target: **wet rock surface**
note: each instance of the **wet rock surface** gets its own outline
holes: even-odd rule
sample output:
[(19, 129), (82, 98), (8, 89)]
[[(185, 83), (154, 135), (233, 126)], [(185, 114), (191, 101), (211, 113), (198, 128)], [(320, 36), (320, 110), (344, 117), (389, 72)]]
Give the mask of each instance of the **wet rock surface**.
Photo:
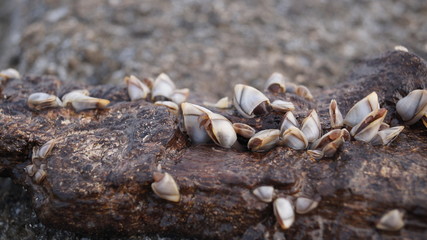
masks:
[[(15, 79), (2, 82), (0, 109), (0, 165), (3, 176), (9, 176), (29, 190), (33, 205), (39, 219), (48, 226), (84, 234), (112, 234), (127, 235), (144, 234), (204, 238), (240, 238), (251, 239), (283, 235), (287, 238), (368, 238), (373, 237), (387, 239), (403, 238), (422, 239), (427, 233), (427, 189), (426, 185), (427, 131), (421, 124), (405, 128), (396, 141), (387, 146), (380, 147), (355, 141), (347, 142), (335, 157), (315, 162), (304, 152), (278, 146), (267, 153), (253, 153), (242, 150), (224, 149), (212, 144), (193, 146), (179, 128), (179, 118), (165, 109), (145, 101), (130, 102), (123, 86), (104, 85), (88, 88), (93, 96), (113, 100), (107, 110), (92, 110), (78, 113), (66, 108), (32, 111), (26, 105), (26, 99), (31, 92), (42, 91), (60, 95), (85, 85), (64, 83), (52, 77), (25, 77), (21, 80)], [(381, 106), (390, 110), (386, 122), (392, 125), (402, 124), (394, 110), (396, 101), (413, 89), (425, 88), (427, 81), (427, 67), (425, 61), (413, 54), (396, 50), (362, 62), (354, 69), (348, 81), (334, 88), (315, 92), (315, 102), (297, 101), (297, 116), (301, 120), (310, 108), (317, 106), (324, 130), (328, 130), (327, 104), (334, 97), (344, 113), (356, 102), (374, 90), (378, 92)], [(322, 196), (319, 207), (306, 215), (297, 215), (294, 225), (285, 231), (280, 230), (273, 215), (272, 205), (259, 201), (251, 192), (255, 187), (268, 184), (276, 188), (279, 196)], [(158, 163), (179, 183), (182, 200), (178, 203), (171, 203), (157, 197), (151, 190), (152, 174)], [(40, 184), (36, 183), (22, 170), (31, 162), (31, 149), (52, 139), (57, 141), (52, 153), (43, 161), (47, 164), (47, 178)], [(394, 208), (405, 210), (405, 227), (398, 232), (378, 231), (374, 226), (383, 213)], [(281, 117), (273, 114), (249, 120), (243, 119), (229, 111), (224, 114), (234, 122), (246, 122), (257, 128), (277, 127)], [(290, 93), (275, 98), (298, 98)]]

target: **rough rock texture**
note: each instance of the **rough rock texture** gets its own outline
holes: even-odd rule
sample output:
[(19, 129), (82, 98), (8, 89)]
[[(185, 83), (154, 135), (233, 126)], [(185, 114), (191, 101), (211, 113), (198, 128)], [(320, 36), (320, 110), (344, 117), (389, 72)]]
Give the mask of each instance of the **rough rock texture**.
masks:
[[(144, 101), (129, 102), (124, 87), (107, 85), (89, 88), (93, 96), (111, 99), (110, 109), (76, 113), (70, 109), (53, 109), (36, 112), (29, 110), (25, 102), (31, 92), (44, 91), (60, 95), (82, 86), (64, 84), (52, 77), (26, 77), (21, 80), (15, 79), (1, 82), (0, 121), (0, 166), (3, 175), (7, 175), (30, 190), (34, 207), (39, 217), (46, 225), (82, 233), (114, 234), (159, 233), (175, 236), (227, 239), (231, 237), (249, 239), (284, 236), (289, 239), (318, 238), (332, 239), (373, 238), (393, 239), (398, 238), (422, 239), (427, 233), (427, 188), (426, 184), (427, 130), (419, 124), (405, 129), (392, 145), (380, 147), (354, 141), (346, 143), (334, 158), (313, 162), (305, 152), (278, 147), (266, 153), (253, 153), (240, 150), (224, 149), (212, 144), (192, 146), (184, 134), (179, 131), (179, 118), (165, 109)], [(310, 107), (317, 106), (321, 116), (324, 129), (328, 129), (326, 106), (333, 97), (344, 113), (357, 101), (373, 91), (377, 91), (381, 105), (389, 110), (387, 121), (392, 125), (401, 124), (393, 109), (397, 99), (414, 89), (425, 88), (427, 81), (427, 65), (421, 58), (409, 53), (395, 51), (359, 64), (350, 77), (350, 81), (329, 90), (315, 92), (317, 102), (310, 103), (290, 94), (275, 97), (297, 99), (300, 120)], [(322, 199), (318, 208), (306, 215), (297, 215), (294, 225), (287, 231), (280, 230), (273, 216), (272, 205), (258, 201), (250, 190), (265, 184), (274, 185), (279, 196), (320, 195)], [(164, 170), (174, 176), (181, 189), (182, 198), (179, 203), (171, 203), (157, 197), (151, 190), (152, 173), (157, 164), (162, 164)], [(22, 169), (30, 163), (32, 147), (41, 145), (51, 139), (57, 139), (53, 152), (44, 161), (47, 165), (48, 177), (40, 184), (36, 184)], [(383, 213), (395, 207), (406, 211), (404, 230), (393, 233), (375, 230), (374, 225)], [(243, 121), (259, 128), (277, 127), (281, 117), (273, 113), (260, 118), (248, 120), (233, 116), (229, 111), (224, 113), (234, 122)]]

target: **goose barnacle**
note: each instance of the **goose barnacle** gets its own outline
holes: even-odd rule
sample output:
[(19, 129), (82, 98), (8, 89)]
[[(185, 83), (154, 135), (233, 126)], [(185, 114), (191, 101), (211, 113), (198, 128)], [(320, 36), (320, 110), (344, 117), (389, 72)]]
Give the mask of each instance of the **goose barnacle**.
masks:
[(196, 144), (205, 143), (207, 142), (211, 139), (205, 129), (200, 124), (199, 120), (201, 115), (205, 114), (207, 112), (211, 112), (211, 111), (203, 107), (193, 104), (185, 102), (181, 104), (181, 106), (184, 122), (184, 127), (186, 132), (189, 136), (192, 142)]
[(136, 77), (133, 75), (129, 76), (131, 77), (125, 77), (124, 80), (127, 86), (129, 96), (132, 102), (133, 101), (146, 98), (150, 92), (150, 88)]
[(378, 132), (375, 136), (371, 141), (371, 144), (376, 145), (386, 145), (390, 143), (395, 139), (397, 138), (397, 137), (404, 128), (403, 126), (397, 126), (395, 127), (389, 128), (378, 131)]
[(88, 96), (89, 94), (90, 93), (86, 90), (75, 90), (71, 92), (66, 94), (62, 97), (63, 105), (64, 106), (66, 106), (71, 105), (77, 112), (85, 110), (94, 109), (104, 109), (110, 102), (109, 100), (92, 97)]
[(286, 112), (295, 110), (295, 108), (294, 103), (281, 100), (276, 100), (271, 103), (272, 110), (279, 112)]
[(223, 116), (219, 114), (208, 111), (203, 114), (199, 117), (199, 124), (205, 128), (205, 130), (211, 139), (218, 145), (225, 148), (229, 148), (237, 141), (237, 136), (232, 124), (228, 119)]
[(226, 109), (231, 108), (232, 104), (232, 100), (231, 102), (228, 97), (223, 97), (225, 98), (222, 98), (215, 103), (205, 102), (203, 102), (203, 106), (204, 105), (208, 107), (213, 107), (222, 109)]
[(299, 150), (307, 148), (308, 144), (307, 138), (301, 130), (293, 126), (291, 126), (281, 134), (281, 143), (287, 146), (296, 150)]
[(396, 109), (398, 113), (401, 117), (403, 121), (405, 121), (409, 126), (415, 123), (424, 116), (427, 112), (427, 90), (425, 89), (421, 90), (419, 89), (411, 92), (405, 97), (399, 100), (396, 105)]
[(351, 129), (351, 135), (357, 140), (366, 142), (370, 142), (377, 134), (380, 127), (387, 113), (387, 109), (381, 108), (373, 111), (366, 116), (362, 121)]
[(376, 228), (383, 230), (392, 231), (397, 231), (404, 227), (404, 222), (403, 220), (404, 212), (397, 209), (395, 209), (389, 211), (383, 215), (376, 225)]
[(237, 135), (239, 135), (245, 138), (250, 139), (256, 132), (256, 130), (250, 126), (246, 124), (242, 123), (233, 123), (233, 127)]
[(174, 102), (170, 101), (157, 101), (153, 104), (159, 106), (163, 106), (165, 107), (171, 112), (177, 115), (179, 110), (179, 106)]
[(20, 74), (17, 70), (12, 68), (10, 68), (0, 71), (0, 78), (11, 79), (19, 79), (21, 78)]
[(234, 96), (233, 103), (237, 110), (242, 116), (247, 118), (251, 118), (265, 114), (270, 111), (270, 107), (271, 108), (269, 99), (261, 92), (253, 87), (241, 84), (237, 84), (234, 88)]
[(331, 124), (331, 128), (341, 128), (343, 125), (343, 117), (338, 107), (337, 103), (335, 99), (332, 99), (330, 104), (329, 107), (330, 120)]
[(298, 85), (295, 92), (297, 95), (302, 97), (306, 99), (311, 101), (312, 100), (314, 99), (310, 91), (307, 87), (302, 85)]
[(304, 197), (298, 197), (295, 203), (295, 209), (298, 214), (305, 214), (311, 211), (317, 207), (319, 203), (319, 200), (314, 200), (310, 198)]
[(180, 104), (186, 101), (190, 93), (190, 90), (188, 88), (185, 88), (181, 89), (175, 89), (170, 97), (171, 100), (177, 104)]
[(152, 92), (152, 99), (156, 101), (163, 100), (171, 100), (171, 97), (174, 92), (176, 88), (175, 84), (173, 82), (167, 74), (163, 73), (161, 73), (155, 80), (153, 85)]
[(247, 145), (250, 150), (256, 152), (264, 152), (269, 150), (275, 146), (278, 143), (280, 134), (280, 130), (276, 129), (267, 129), (258, 132), (249, 139), (248, 145)]
[(174, 202), (178, 202), (180, 201), (180, 197), (179, 188), (177, 184), (171, 175), (167, 173), (157, 172), (157, 171), (153, 173), (153, 177), (154, 181), (151, 185), (151, 187), (155, 194), (159, 197), (166, 200)]
[(42, 145), (41, 147), (36, 150), (36, 152), (33, 151), (33, 157), (32, 155), (33, 160), (35, 158), (45, 159), (47, 156), (52, 150), (56, 142), (56, 140), (54, 139), (52, 140), (51, 140)]
[(278, 222), (282, 229), (286, 230), (286, 229), (290, 228), (294, 221), (295, 217), (294, 210), (292, 204), (288, 199), (284, 198), (278, 198), (273, 202), (274, 213)]
[(284, 117), (281, 122), (280, 126), (280, 130), (282, 133), (286, 130), (292, 126), (298, 128), (299, 128), (299, 124), (293, 113), (290, 111), (284, 115)]
[(38, 184), (39, 184), (46, 178), (47, 174), (47, 173), (44, 169), (40, 168), (41, 169), (38, 169), (34, 175), (34, 181)]
[(37, 171), (38, 169), (38, 167), (37, 166), (33, 164), (28, 164), (30, 165), (27, 165), (24, 169), (27, 174), (31, 177), (33, 177)]
[(373, 92), (355, 104), (348, 112), (344, 120), (344, 124), (348, 126), (353, 127), (359, 123), (370, 113), (375, 110), (379, 109), (378, 94), (377, 96), (376, 92)]
[(304, 134), (306, 137), (308, 142), (312, 142), (314, 141), (320, 137), (322, 133), (322, 128), (320, 122), (320, 120), (315, 110), (311, 110), (308, 116), (303, 120), (301, 130)]
[(345, 129), (335, 129), (322, 136), (322, 137), (318, 139), (310, 146), (310, 150), (306, 152), (311, 156), (316, 159), (320, 159), (324, 157), (332, 157), (343, 143), (344, 143), (345, 140), (349, 140), (350, 136), (347, 130)]
[(260, 186), (253, 190), (253, 194), (260, 200), (267, 203), (272, 202), (272, 200), (274, 196), (274, 187), (270, 186)]
[(37, 92), (32, 94), (28, 97), (27, 104), (31, 109), (40, 110), (47, 108), (58, 107), (62, 106), (62, 102), (61, 101), (57, 96), (41, 92)]
[(265, 90), (263, 91), (269, 91), (273, 93), (273, 94), (282, 93), (286, 91), (285, 83), (285, 79), (283, 75), (280, 73), (274, 72), (269, 78), (266, 83), (265, 86)]

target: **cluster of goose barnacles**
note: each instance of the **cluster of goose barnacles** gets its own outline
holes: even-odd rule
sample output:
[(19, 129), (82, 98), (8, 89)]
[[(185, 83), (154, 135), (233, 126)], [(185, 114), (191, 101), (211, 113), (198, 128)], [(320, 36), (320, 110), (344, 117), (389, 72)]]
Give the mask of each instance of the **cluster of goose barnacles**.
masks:
[[(131, 101), (142, 99), (150, 99), (157, 105), (165, 106), (170, 111), (176, 114), (182, 113), (184, 130), (194, 144), (207, 143), (211, 141), (224, 148), (231, 148), (237, 143), (237, 135), (247, 140), (247, 149), (256, 152), (265, 152), (276, 146), (285, 146), (298, 150), (307, 150), (308, 155), (315, 159), (334, 156), (337, 151), (345, 141), (350, 141), (352, 137), (356, 140), (378, 145), (386, 145), (393, 141), (405, 127), (401, 126), (391, 127), (384, 122), (387, 110), (380, 107), (377, 94), (373, 92), (358, 102), (352, 107), (344, 118), (339, 109), (336, 101), (332, 100), (329, 106), (330, 122), (332, 130), (323, 135), (320, 121), (316, 110), (311, 110), (305, 119), (300, 124), (292, 112), (295, 108), (292, 102), (277, 100), (270, 102), (269, 98), (260, 91), (253, 87), (241, 84), (235, 85), (233, 100), (229, 101), (228, 97), (221, 99), (216, 103), (204, 103), (205, 106), (213, 108), (229, 108), (233, 106), (242, 117), (249, 118), (259, 117), (271, 111), (283, 112), (283, 118), (279, 129), (264, 129), (258, 132), (252, 127), (243, 123), (233, 123), (220, 114), (198, 105), (186, 102), (189, 93), (189, 89), (177, 89), (174, 83), (166, 74), (162, 73), (154, 80), (147, 78), (142, 81), (134, 76), (126, 77), (125, 81)], [(288, 229), (292, 224), (295, 218), (294, 209), (299, 214), (304, 214), (316, 208), (321, 198), (312, 199), (307, 197), (279, 197), (274, 200), (275, 191), (273, 186), (261, 186), (253, 190), (253, 194), (262, 202), (273, 202), (274, 213), (280, 226), (284, 229)], [(105, 108), (109, 105), (109, 100), (90, 97), (88, 90), (76, 90), (64, 95), (61, 101), (57, 96), (46, 93), (33, 93), (28, 98), (27, 104), (31, 109), (38, 110), (55, 107), (64, 107), (71, 106), (77, 111), (90, 109)], [(411, 125), (421, 120), (427, 128), (427, 90), (414, 90), (396, 104), (396, 110), (406, 124)], [(181, 198), (178, 185), (170, 173), (162, 172), (160, 165), (153, 175), (154, 181), (151, 186), (155, 194), (161, 198), (174, 202), (179, 202)], [(286, 82), (284, 76), (279, 73), (273, 73), (266, 83), (265, 90), (274, 94), (283, 93), (292, 93), (311, 101), (313, 97), (306, 87)], [(25, 168), (26, 172), (39, 184), (46, 176), (46, 165), (40, 162), (47, 157), (54, 145), (55, 141), (49, 141), (40, 148), (33, 148), (32, 163)], [(395, 209), (386, 213), (377, 224), (377, 228), (385, 230), (399, 230), (404, 226), (403, 217), (403, 212)], [(0, 73), (0, 78), (21, 78), (16, 70), (8, 69)]]

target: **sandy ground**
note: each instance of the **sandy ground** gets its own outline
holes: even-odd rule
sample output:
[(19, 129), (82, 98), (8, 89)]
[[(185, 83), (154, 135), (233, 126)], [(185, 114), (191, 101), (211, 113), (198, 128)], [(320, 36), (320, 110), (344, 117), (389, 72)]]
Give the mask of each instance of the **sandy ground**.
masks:
[[(237, 83), (247, 83), (262, 89), (265, 80), (275, 71), (281, 72), (291, 81), (315, 88), (333, 87), (335, 83), (344, 80), (352, 65), (361, 59), (390, 50), (396, 45), (401, 45), (427, 59), (427, 3), (423, 0), (399, 1), (395, 0), (369, 1), (344, 0), (340, 1), (322, 0), (272, 1), (184, 0), (180, 1), (96, 0), (57, 1), (51, 0), (5, 0), (0, 3), (0, 69), (14, 67), (24, 74), (53, 74), (66, 81), (82, 81), (92, 84), (112, 83), (121, 85), (124, 75), (134, 74), (141, 77), (154, 77), (163, 72), (169, 74), (179, 87), (186, 87), (205, 96), (206, 100), (214, 100), (224, 96), (231, 96), (232, 86)], [(31, 209), (28, 194), (5, 177), (0, 179), (0, 239), (80, 239), (81, 237), (71, 233), (49, 229), (40, 224)], [(141, 236), (135, 239), (145, 239)]]

